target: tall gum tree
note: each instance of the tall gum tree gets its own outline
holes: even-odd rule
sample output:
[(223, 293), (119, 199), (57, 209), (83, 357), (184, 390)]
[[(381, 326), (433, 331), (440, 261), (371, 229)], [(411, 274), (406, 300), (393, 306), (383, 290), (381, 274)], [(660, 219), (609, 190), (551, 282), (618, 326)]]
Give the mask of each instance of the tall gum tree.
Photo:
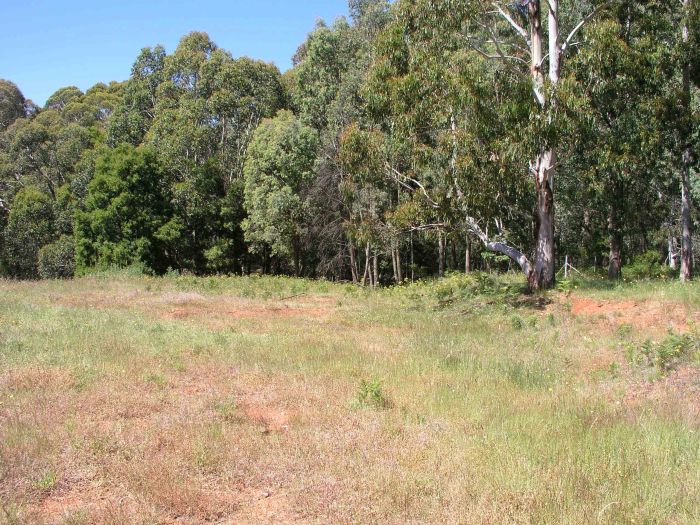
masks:
[[(681, 143), (680, 159), (681, 173), (681, 260), (680, 281), (687, 281), (693, 278), (693, 256), (692, 233), (690, 176), (693, 157), (691, 141), (692, 131), (691, 117), (692, 111), (692, 94), (691, 87), (693, 68), (693, 60), (697, 61), (697, 57), (692, 57), (691, 32), (691, 20), (693, 16), (697, 17), (698, 5), (691, 0), (679, 0), (683, 7), (681, 30), (682, 45), (681, 50), (681, 56), (682, 84), (680, 100), (682, 115), (679, 132)], [(693, 35), (696, 40), (698, 35)]]
[[(506, 7), (504, 2), (492, 2), (491, 7), (524, 41), (530, 60), (530, 71), (534, 97), (541, 117), (546, 123), (545, 129), (554, 124), (558, 85), (560, 81), (565, 55), (578, 33), (606, 4), (594, 8), (573, 27), (566, 38), (562, 38), (562, 32), (559, 0), (518, 0)], [(530, 171), (535, 180), (536, 204), (534, 215), (535, 247), (533, 261), (517, 250), (502, 243), (490, 243), (480, 228), (473, 228), (489, 249), (501, 252), (511, 257), (519, 264), (526, 275), (531, 289), (542, 289), (551, 288), (555, 281), (554, 213), (555, 209), (554, 186), (558, 153), (556, 144), (551, 143), (543, 136), (534, 138), (538, 144), (536, 156), (530, 163)], [(512, 60), (517, 57), (508, 56), (504, 43), (500, 42), (495, 29), (491, 29), (491, 44), (495, 50), (492, 57), (503, 60)], [(529, 31), (524, 28), (508, 10), (512, 6), (526, 19)], [(547, 30), (542, 26), (543, 6), (547, 9)], [(545, 54), (545, 45), (549, 49)], [(548, 69), (544, 67), (548, 61)]]
[[(531, 144), (527, 169), (535, 184), (535, 207), (533, 215), (534, 245), (531, 256), (505, 241), (500, 230), (496, 238), (486, 230), (484, 217), (471, 216), (466, 201), (470, 198), (455, 185), (455, 207), (462, 210), (467, 230), (481, 241), (488, 250), (505, 254), (519, 265), (533, 290), (551, 288), (555, 281), (555, 249), (554, 226), (555, 201), (554, 182), (559, 152), (557, 145), (557, 93), (567, 54), (577, 43), (576, 37), (585, 25), (607, 6), (607, 2), (566, 3), (567, 12), (560, 12), (560, 0), (473, 1), (441, 0), (402, 0), (397, 5), (398, 14), (406, 19), (407, 35), (412, 45), (421, 50), (429, 48), (434, 56), (444, 57), (449, 50), (455, 55), (466, 48), (485, 59), (499, 61), (516, 75), (530, 83), (531, 89), (527, 96), (533, 100), (532, 124), (521, 139)], [(436, 81), (435, 92), (444, 88)], [(562, 32), (565, 24), (569, 32)], [(450, 67), (449, 58), (444, 67)], [(493, 97), (502, 96), (492, 92)]]

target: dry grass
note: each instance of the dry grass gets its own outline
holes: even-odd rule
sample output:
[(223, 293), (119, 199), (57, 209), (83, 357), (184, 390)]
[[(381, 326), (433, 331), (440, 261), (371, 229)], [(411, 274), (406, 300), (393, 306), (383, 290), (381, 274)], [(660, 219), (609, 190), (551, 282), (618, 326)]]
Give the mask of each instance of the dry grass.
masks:
[[(280, 279), (151, 279), (116, 275), (62, 282), (0, 283), (0, 523), (62, 524), (431, 523), (700, 523), (700, 417), (692, 405), (700, 382), (695, 364), (651, 384), (625, 362), (619, 342), (659, 334), (659, 324), (647, 317), (631, 334), (600, 328), (600, 316), (570, 311), (571, 298), (560, 297), (546, 310), (515, 307), (491, 298), (465, 298), (441, 310), (409, 289), (370, 293), (345, 286)], [(370, 392), (387, 403), (358, 402), (360, 384), (376, 379)], [(698, 314), (691, 304), (681, 303), (691, 320)], [(605, 319), (618, 318), (607, 304)]]

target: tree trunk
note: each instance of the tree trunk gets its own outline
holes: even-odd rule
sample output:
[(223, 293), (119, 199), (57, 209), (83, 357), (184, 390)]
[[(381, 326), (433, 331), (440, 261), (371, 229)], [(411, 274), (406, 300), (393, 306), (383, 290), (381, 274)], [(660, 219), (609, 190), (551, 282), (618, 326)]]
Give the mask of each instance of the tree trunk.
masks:
[(451, 241), (450, 239), (450, 270), (454, 271), (455, 270), (457, 269), (457, 259), (456, 246), (453, 238)]
[(465, 259), (465, 273), (471, 273), (471, 251), (472, 247), (470, 239), (468, 235), (466, 240)]
[[(686, 119), (690, 119), (692, 110), (691, 105), (690, 57), (686, 56), (683, 59), (683, 85), (682, 102), (684, 113), (681, 128), (681, 140), (683, 147), (681, 162), (682, 193), (681, 206), (681, 225), (682, 229), (681, 250), (681, 264), (680, 279), (684, 282), (692, 279), (693, 267), (692, 233), (691, 212), (690, 175), (691, 158), (690, 137), (692, 130)], [(683, 4), (685, 12), (685, 18), (682, 30), (682, 37), (684, 44), (688, 44), (689, 38), (688, 14), (689, 8), (689, 0), (684, 0)]]
[(621, 240), (618, 235), (611, 233), (610, 236), (610, 249), (608, 273), (608, 278), (612, 280), (616, 280), (621, 278), (622, 259), (621, 250)]
[(294, 272), (296, 278), (300, 277), (300, 243), (298, 238), (293, 238), (293, 248), (294, 268)]
[(371, 247), (369, 242), (367, 242), (365, 250), (365, 267), (362, 280), (362, 285), (366, 287), (368, 279), (369, 278), (371, 286), (370, 262), (370, 249)]
[(443, 233), (439, 231), (438, 246), (438, 269), (439, 277), (442, 278), (445, 276), (445, 239)]
[(348, 242), (348, 247), (350, 258), (350, 262), (352, 281), (355, 284), (357, 284), (359, 280), (358, 275), (358, 269), (354, 244), (352, 242)]
[(375, 289), (378, 285), (379, 280), (378, 265), (378, 256), (376, 253), (373, 258), (373, 286)]
[(673, 235), (669, 234), (668, 239), (668, 264), (670, 269), (675, 271), (678, 267), (677, 261), (676, 246), (677, 242)]
[(693, 259), (692, 236), (690, 183), (690, 150), (686, 149), (683, 154), (682, 191), (682, 203), (681, 218), (682, 230), (681, 253), (681, 264), (680, 279), (684, 282), (692, 279), (693, 273)]
[(555, 281), (554, 240), (554, 201), (552, 187), (555, 158), (554, 150), (548, 150), (536, 160), (536, 183), (537, 199), (535, 217), (535, 228), (536, 242), (534, 268), (528, 280), (530, 288), (535, 290), (552, 288)]
[(396, 264), (397, 272), (396, 280), (397, 278), (397, 284), (400, 284), (403, 280), (401, 261), (401, 255), (400, 250), (397, 246), (395, 249)]
[[(552, 288), (555, 282), (554, 239), (554, 206), (553, 183), (556, 161), (556, 153), (553, 147), (542, 151), (531, 165), (532, 171), (536, 178), (536, 196), (535, 229), (536, 242), (533, 267), (528, 279), (529, 287), (534, 290)], [(541, 0), (531, 0), (528, 5), (531, 39), (531, 70), (534, 93), (542, 111), (546, 114), (551, 125), (552, 113), (555, 102), (553, 98), (548, 102), (545, 96), (544, 74), (542, 69), (545, 58), (543, 54), (543, 29), (541, 23)], [(549, 76), (552, 91), (559, 81), (561, 64), (561, 48), (558, 21), (558, 0), (548, 0), (549, 7), (548, 20), (549, 54)]]
[(609, 242), (610, 253), (609, 255), (608, 278), (614, 280), (621, 278), (622, 260), (622, 243), (621, 224), (619, 206), (622, 201), (623, 195), (621, 182), (617, 181), (614, 186), (608, 220)]
[(413, 231), (411, 231), (410, 238), (410, 266), (411, 282), (414, 282), (415, 278), (415, 269), (414, 252)]

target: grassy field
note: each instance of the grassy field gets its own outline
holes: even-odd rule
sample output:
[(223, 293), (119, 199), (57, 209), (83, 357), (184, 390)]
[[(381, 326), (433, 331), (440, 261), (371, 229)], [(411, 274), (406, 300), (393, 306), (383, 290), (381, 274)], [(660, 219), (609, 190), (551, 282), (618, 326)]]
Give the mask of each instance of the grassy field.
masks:
[(700, 339), (694, 323), (700, 322), (700, 287), (658, 283), (612, 287), (596, 282), (568, 283), (564, 291), (530, 298), (518, 293), (519, 278), (451, 277), (442, 282), (371, 291), (344, 285), (280, 278), (156, 278), (108, 274), (66, 282), (0, 282), (0, 524), (182, 524), (337, 523), (700, 524)]

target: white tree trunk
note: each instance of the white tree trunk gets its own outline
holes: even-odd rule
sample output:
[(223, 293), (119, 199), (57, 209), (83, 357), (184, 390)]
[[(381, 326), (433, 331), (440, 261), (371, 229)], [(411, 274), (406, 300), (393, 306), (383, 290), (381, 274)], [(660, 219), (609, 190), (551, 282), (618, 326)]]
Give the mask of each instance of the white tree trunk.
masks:
[[(531, 165), (531, 171), (536, 179), (536, 198), (535, 227), (536, 241), (533, 272), (527, 277), (531, 289), (542, 289), (551, 288), (555, 283), (554, 250), (554, 197), (553, 188), (556, 159), (556, 151), (552, 148), (544, 148)], [(545, 93), (543, 66), (544, 61), (543, 48), (543, 29), (541, 23), (541, 0), (535, 0), (529, 2), (529, 17), (531, 32), (531, 70), (534, 93), (542, 112), (546, 114), (550, 125), (552, 121), (551, 112), (555, 101)], [(558, 19), (558, 0), (549, 0), (548, 28), (549, 46), (549, 77), (552, 91), (559, 81), (561, 64), (561, 49)]]
[[(681, 264), (680, 279), (684, 282), (692, 279), (693, 273), (692, 222), (691, 215), (690, 174), (691, 158), (690, 140), (687, 124), (683, 123), (681, 139), (684, 142), (681, 161), (681, 225), (682, 229), (681, 250)], [(684, 118), (688, 118), (691, 110), (690, 66), (689, 61), (691, 57), (683, 57), (683, 64), (682, 78), (683, 86), (682, 101), (685, 113)], [(683, 1), (685, 19), (682, 30), (682, 38), (685, 45), (689, 40), (689, 29), (687, 20), (689, 8), (689, 0)]]

